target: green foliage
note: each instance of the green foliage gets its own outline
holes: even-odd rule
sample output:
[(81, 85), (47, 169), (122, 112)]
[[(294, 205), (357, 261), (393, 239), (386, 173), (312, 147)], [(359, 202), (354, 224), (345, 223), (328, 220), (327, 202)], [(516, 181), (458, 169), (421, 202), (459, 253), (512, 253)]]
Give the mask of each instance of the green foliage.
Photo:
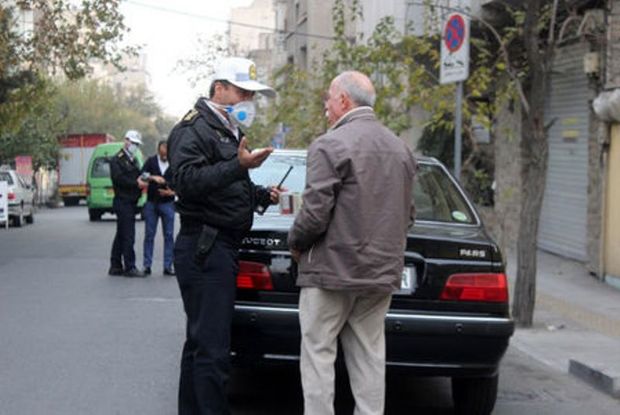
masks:
[[(133, 53), (134, 47), (121, 48), (117, 46), (127, 29), (124, 25), (123, 18), (118, 9), (120, 0), (83, 0), (77, 8), (72, 0), (16, 0), (16, 7), (4, 3), (0, 4), (0, 145), (2, 149), (0, 156), (5, 161), (18, 154), (31, 154), (37, 164), (46, 165), (53, 163), (57, 133), (63, 130), (63, 123), (58, 118), (62, 113), (52, 111), (54, 90), (49, 79), (49, 73), (60, 73), (69, 80), (83, 77), (90, 70), (89, 63), (93, 58), (103, 62), (110, 62), (118, 66), (123, 54)], [(32, 10), (36, 16), (35, 31), (18, 33), (18, 15), (21, 10)]]
[[(286, 146), (292, 148), (307, 147), (311, 141), (326, 130), (327, 124), (324, 115), (323, 96), (333, 78), (343, 70), (357, 70), (367, 74), (373, 79), (377, 95), (375, 111), (380, 120), (395, 133), (400, 134), (411, 128), (413, 112), (427, 114), (425, 135), (421, 142), (433, 144), (418, 147), (424, 152), (436, 155), (448, 164), (452, 165), (453, 117), (455, 110), (455, 84), (439, 85), (440, 49), (440, 36), (429, 29), (438, 27), (442, 10), (433, 6), (433, 2), (428, 2), (425, 28), (430, 31), (424, 36), (405, 35), (396, 30), (393, 16), (380, 21), (366, 42), (360, 42), (347, 36), (347, 28), (355, 26), (362, 13), (359, 1), (348, 2), (335, 0), (332, 14), (335, 39), (320, 61), (307, 72), (288, 64), (276, 72), (271, 81), (278, 93), (276, 102), (260, 100), (258, 117), (248, 134), (254, 145), (266, 145), (283, 126), (287, 127)], [(493, 126), (493, 114), (509, 100), (515, 98), (515, 91), (510, 82), (503, 82), (507, 64), (497, 52), (497, 41), (480, 25), (473, 22), (472, 27), (476, 34), (471, 41), (471, 61), (470, 76), (464, 86), (463, 114), (464, 150), (463, 179), (475, 194), (480, 194), (480, 200), (486, 200), (493, 172), (492, 157), (472, 142), (470, 120), (475, 117), (488, 120), (488, 129)], [(197, 71), (202, 67), (199, 62), (211, 62), (222, 53), (221, 43), (215, 42), (200, 55), (211, 59), (197, 58), (188, 66)], [(503, 29), (505, 41), (511, 43), (518, 35), (518, 30), (512, 32), (509, 26)], [(523, 19), (518, 13), (514, 19)]]
[(53, 107), (56, 113), (61, 114), (64, 120), (63, 133), (92, 133), (97, 132), (110, 134), (120, 139), (128, 129), (135, 129), (141, 132), (145, 146), (143, 151), (147, 154), (154, 153), (158, 141), (167, 138), (169, 132), (174, 124), (174, 120), (164, 115), (161, 109), (156, 103), (151, 93), (143, 87), (139, 87), (129, 90), (116, 91), (107, 85), (94, 81), (68, 81), (59, 86), (58, 93), (53, 102)]
[(13, 131), (3, 131), (0, 135), (0, 161), (9, 162), (17, 155), (26, 154), (32, 155), (35, 166), (52, 166), (56, 163), (57, 147), (58, 136), (74, 133), (106, 133), (120, 139), (128, 129), (135, 129), (141, 132), (144, 144), (143, 153), (148, 154), (155, 154), (157, 141), (166, 139), (176, 120), (164, 115), (151, 93), (141, 86), (127, 91), (117, 91), (107, 85), (91, 80), (67, 81), (57, 85), (42, 82), (37, 95), (30, 101), (28, 111), (20, 119), (20, 124)]
[(128, 29), (125, 25), (123, 16), (119, 10), (120, 0), (83, 0), (78, 4), (68, 0), (17, 0), (18, 7), (35, 11), (37, 16), (35, 31), (20, 38), (20, 58), (24, 64), (37, 70), (61, 71), (69, 79), (83, 78), (90, 70), (89, 60), (98, 59), (106, 63), (110, 62), (121, 68), (120, 62), (124, 54), (131, 53), (136, 49), (131, 47), (120, 48), (118, 44)]
[[(494, 160), (491, 149), (487, 146), (477, 144), (469, 134), (463, 134), (462, 156), (463, 160), (461, 175), (461, 182), (473, 201), (478, 205), (489, 206), (494, 205), (494, 197), (492, 188), (494, 173)], [(436, 158), (446, 165), (448, 169), (453, 170), (454, 164), (454, 129), (451, 125), (451, 115), (449, 122), (438, 125), (428, 125), (424, 130), (417, 144), (416, 149), (423, 154)]]
[(19, 36), (11, 30), (14, 20), (13, 11), (0, 5), (0, 131), (5, 134), (19, 127), (20, 118), (28, 114), (30, 103), (42, 88), (44, 83), (37, 74), (20, 66), (19, 51)]
[(259, 102), (260, 119), (254, 123), (248, 132), (248, 136), (253, 138), (253, 142), (263, 145), (269, 144), (272, 137), (281, 125), (291, 128), (286, 137), (287, 147), (296, 148), (306, 147), (311, 140), (325, 131), (327, 124), (324, 117), (323, 98), (324, 89), (311, 78), (309, 74), (292, 65), (286, 65), (275, 75), (275, 86), (279, 96), (276, 106), (269, 102)]
[(2, 130), (0, 134), (0, 163), (10, 163), (18, 155), (31, 155), (33, 159), (34, 168), (41, 166), (48, 167), (55, 165), (57, 150), (57, 134), (60, 130), (63, 122), (62, 115), (50, 110), (49, 103), (55, 93), (55, 87), (41, 79), (36, 83), (36, 94), (32, 95), (21, 113), (18, 124), (14, 128)]

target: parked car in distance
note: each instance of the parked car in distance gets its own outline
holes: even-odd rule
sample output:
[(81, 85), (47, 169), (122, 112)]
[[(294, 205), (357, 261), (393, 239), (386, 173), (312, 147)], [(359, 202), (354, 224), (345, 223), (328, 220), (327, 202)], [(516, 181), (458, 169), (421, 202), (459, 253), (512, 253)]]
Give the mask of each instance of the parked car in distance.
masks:
[[(87, 203), (89, 218), (90, 221), (99, 221), (104, 213), (113, 213), (113, 204), (114, 192), (110, 175), (110, 167), (109, 162), (110, 158), (120, 151), (124, 144), (123, 142), (108, 143), (100, 144), (95, 148), (88, 165), (86, 182), (87, 184)], [(139, 200), (137, 213), (141, 213), (142, 209), (146, 200), (146, 195), (144, 192)], [(136, 156), (140, 167), (143, 163), (143, 155), (139, 149)]]
[(9, 220), (14, 226), (19, 227), (26, 223), (32, 224), (34, 221), (34, 189), (32, 185), (28, 183), (14, 170), (4, 166), (0, 168), (0, 181), (4, 181), (8, 183), (8, 208)]
[[(388, 370), (401, 370), (416, 376), (442, 376), (451, 378), (452, 394), (456, 412), (460, 414), (490, 414), (496, 402), (499, 366), (514, 330), (514, 324), (509, 312), (509, 301), (504, 262), (498, 246), (487, 233), (474, 207), (458, 184), (440, 162), (432, 158), (418, 157), (419, 167), (413, 191), (417, 214), (415, 225), (408, 232), (401, 289), (394, 294), (386, 319), (386, 354)], [(297, 364), (299, 359), (300, 335), (298, 316), (298, 302), (299, 290), (296, 286), (296, 266), (288, 250), (287, 235), (295, 216), (281, 214), (278, 206), (270, 206), (263, 216), (256, 215), (251, 232), (242, 242), (231, 346), (233, 361), (238, 366), (290, 363)], [(292, 192), (302, 192), (305, 186), (306, 152), (297, 150), (275, 150), (262, 166), (250, 171), (253, 182), (265, 186), (277, 184), (291, 166), (293, 167), (283, 186)]]

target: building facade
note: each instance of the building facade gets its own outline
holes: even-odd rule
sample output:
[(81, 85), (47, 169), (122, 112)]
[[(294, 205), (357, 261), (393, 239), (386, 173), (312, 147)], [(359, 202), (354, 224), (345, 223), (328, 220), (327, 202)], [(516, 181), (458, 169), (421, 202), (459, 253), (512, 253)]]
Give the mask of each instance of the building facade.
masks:
[(150, 74), (147, 69), (147, 54), (142, 52), (135, 56), (126, 56), (122, 59), (121, 64), (125, 70), (120, 70), (112, 64), (95, 61), (91, 62), (92, 71), (88, 76), (89, 79), (95, 80), (104, 83), (119, 92), (129, 89), (140, 88), (149, 88), (151, 80)]

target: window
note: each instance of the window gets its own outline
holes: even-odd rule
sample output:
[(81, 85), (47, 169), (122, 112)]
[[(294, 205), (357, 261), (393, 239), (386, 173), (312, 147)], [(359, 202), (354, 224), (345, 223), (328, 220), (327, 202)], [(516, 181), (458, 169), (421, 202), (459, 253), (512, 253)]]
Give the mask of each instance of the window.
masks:
[(467, 203), (455, 185), (450, 179), (446, 172), (438, 166), (434, 165), (427, 165), (420, 163), (419, 169), (414, 186), (414, 198), (416, 209), (416, 220), (469, 224), (475, 224), (475, 218)]
[(282, 186), (292, 192), (302, 193), (305, 187), (306, 165), (306, 157), (298, 155), (271, 155), (259, 168), (250, 170), (250, 174), (252, 181), (256, 184), (264, 186), (269, 186), (278, 185), (291, 166), (293, 167), (289, 174), (286, 178)]
[[(252, 180), (255, 184), (267, 187), (278, 185), (290, 169), (288, 175), (282, 185), (287, 191), (301, 194), (305, 188), (306, 166), (306, 155), (295, 155), (273, 154), (262, 164), (260, 168), (250, 170), (250, 175)], [(271, 205), (267, 210), (268, 213), (274, 213), (279, 211), (278, 206)]]
[[(420, 163), (414, 186), (413, 196), (416, 208), (416, 220), (463, 224), (476, 224), (475, 216), (466, 200), (444, 169), (437, 165)], [(258, 185), (266, 186), (277, 185), (292, 165), (292, 169), (282, 186), (291, 192), (302, 193), (305, 187), (306, 167), (306, 154), (273, 154), (257, 169), (250, 170), (250, 175), (253, 182)]]
[(7, 185), (14, 185), (12, 177), (9, 172), (0, 172), (0, 181), (5, 181), (9, 184)]
[(106, 157), (100, 157), (94, 160), (91, 173), (91, 177), (96, 178), (106, 178), (110, 177), (110, 170), (109, 159)]

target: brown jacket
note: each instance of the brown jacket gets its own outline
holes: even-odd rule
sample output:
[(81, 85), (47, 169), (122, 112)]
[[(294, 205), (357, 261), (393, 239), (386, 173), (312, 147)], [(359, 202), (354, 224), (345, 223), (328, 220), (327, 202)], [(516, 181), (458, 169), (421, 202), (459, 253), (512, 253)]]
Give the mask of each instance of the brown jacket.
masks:
[(370, 107), (358, 107), (348, 113), (325, 134), (314, 141), (308, 151), (306, 187), (303, 194), (303, 205), (288, 235), (289, 246), (302, 252), (297, 283), (300, 287), (316, 287), (338, 290), (365, 290), (391, 292), (400, 288), (407, 231), (415, 215), (412, 194), (413, 181), (416, 170), (416, 162), (412, 153), (405, 143), (380, 123)]

